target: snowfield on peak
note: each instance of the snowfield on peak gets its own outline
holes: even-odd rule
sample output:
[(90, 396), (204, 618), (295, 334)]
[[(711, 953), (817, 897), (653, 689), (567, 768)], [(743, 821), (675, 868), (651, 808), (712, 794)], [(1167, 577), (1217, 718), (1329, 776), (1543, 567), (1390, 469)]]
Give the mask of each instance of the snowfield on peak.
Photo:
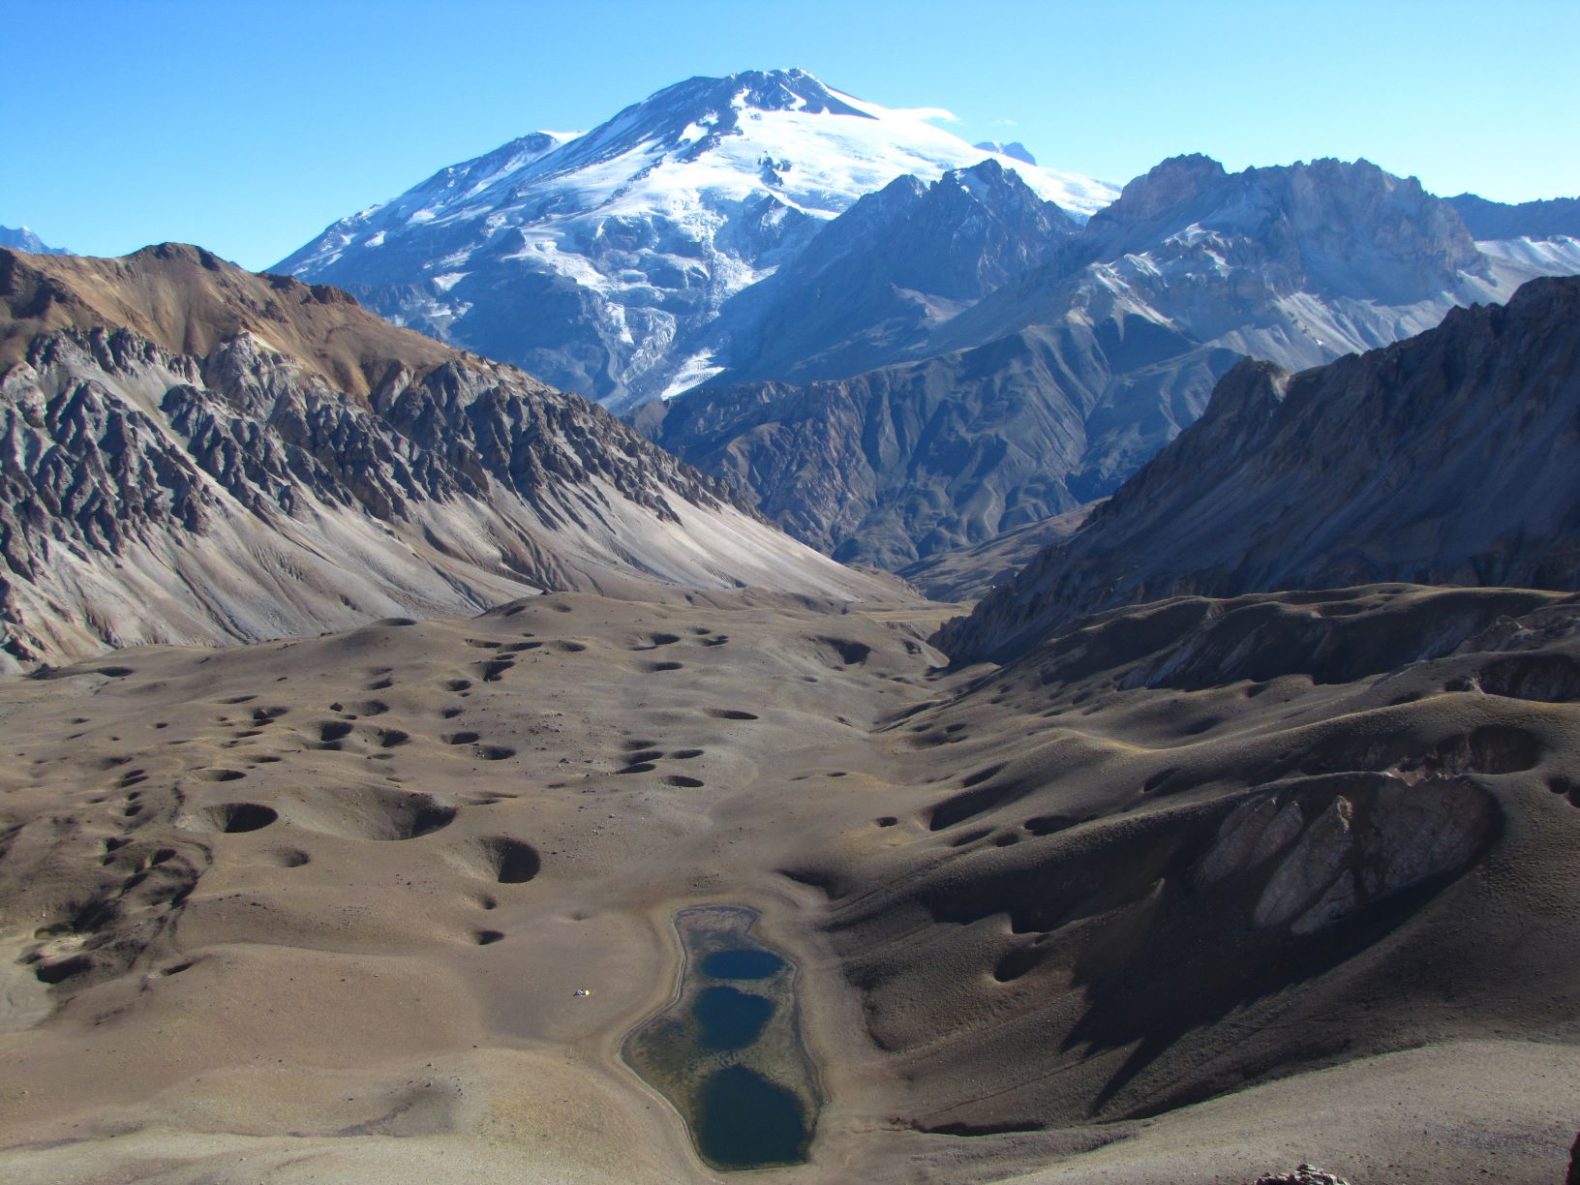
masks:
[(730, 296), (772, 274), (824, 224), (866, 195), (909, 173), (926, 182), (992, 158), (1017, 173), (1036, 194), (1082, 220), (1115, 199), (1116, 187), (973, 146), (934, 122), (949, 113), (933, 109), (891, 109), (829, 88), (804, 71), (788, 70), (692, 79), (664, 89), (582, 136), (538, 132), (437, 174), (394, 200), (338, 222), (272, 270), (347, 287), (385, 316), (518, 365), (552, 382), (619, 408), (680, 389), (677, 380), (698, 373), (696, 337)]

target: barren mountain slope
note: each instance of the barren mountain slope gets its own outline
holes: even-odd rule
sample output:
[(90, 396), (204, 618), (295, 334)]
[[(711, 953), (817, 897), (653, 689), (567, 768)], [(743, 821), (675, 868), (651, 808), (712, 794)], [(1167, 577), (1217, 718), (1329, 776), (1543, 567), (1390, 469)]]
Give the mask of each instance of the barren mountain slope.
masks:
[[(927, 1130), (985, 1134), (1157, 1116), (1303, 1068), (1351, 1064), (1394, 1050), (1483, 1039), (1574, 1042), (1580, 1035), (1570, 1009), (1580, 965), (1558, 936), (1580, 913), (1571, 860), (1580, 841), (1579, 603), (1554, 593), (1381, 587), (1223, 599), (1185, 598), (1113, 612), (1071, 628), (1002, 669), (979, 669), (966, 694), (893, 723), (931, 792), (898, 817), (895, 846), (863, 854), (810, 848), (791, 868), (830, 894), (829, 928), (877, 1043), (895, 1059), (914, 1121)], [(1478, 1138), (1501, 1150), (1511, 1180), (1532, 1135), (1511, 1138), (1520, 1101), (1499, 1092), (1451, 1143), (1456, 1157)], [(1353, 1149), (1350, 1160), (1308, 1146), (1308, 1157), (1360, 1181), (1433, 1180), (1391, 1148)], [(1557, 1124), (1546, 1156), (1561, 1166)]]
[(1004, 533), (976, 546), (942, 553), (899, 570), (899, 575), (933, 600), (946, 602), (973, 600), (985, 596), (995, 587), (1010, 580), (1045, 548), (1065, 539), (1076, 532), (1099, 503), (1085, 504), (1063, 514), (1042, 519)]
[(593, 405), (543, 386), (528, 376), (389, 325), (335, 290), (242, 271), (196, 248), (165, 245), (118, 260), (31, 257), (0, 251), (0, 549), (4, 663), (8, 668), (146, 642), (221, 642), (340, 628), (381, 616), (473, 610), (544, 588), (624, 589), (649, 580), (699, 588), (759, 585), (816, 595), (872, 596), (880, 586), (796, 543), (733, 502), (716, 483), (681, 464)]
[[(645, 410), (638, 423), (652, 438), (706, 472), (722, 475), (757, 499), (758, 508), (787, 531), (842, 560), (897, 570), (919, 559), (989, 539), (1007, 530), (1071, 510), (1078, 504), (1065, 479), (1081, 455), (1084, 438), (1080, 403), (1066, 395), (1090, 377), (1083, 366), (1011, 338), (976, 350), (924, 362), (884, 368), (852, 379), (821, 381), (802, 386), (771, 383), (712, 388)], [(1019, 399), (1017, 391), (1045, 392), (1046, 398)]]
[(1441, 327), (1396, 345), (1292, 376), (1266, 363), (1244, 362), (1220, 383), (1206, 414), (1090, 517), (1079, 533), (1041, 553), (1022, 573), (940, 634), (940, 645), (958, 661), (1016, 654), (1043, 634), (1096, 610), (1183, 593), (1223, 595), (1288, 588), (1328, 587), (1392, 579), (1465, 584), (1510, 584), (1565, 589), (1580, 587), (1580, 472), (1573, 463), (1580, 447), (1580, 278), (1530, 281), (1507, 305), (1452, 311)]

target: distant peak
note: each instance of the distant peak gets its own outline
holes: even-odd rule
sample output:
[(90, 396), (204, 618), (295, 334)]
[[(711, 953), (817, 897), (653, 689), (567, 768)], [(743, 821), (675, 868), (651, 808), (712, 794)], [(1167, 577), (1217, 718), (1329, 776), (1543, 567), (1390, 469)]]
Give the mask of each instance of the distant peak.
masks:
[(24, 225), (17, 228), (0, 226), (0, 247), (7, 247), (33, 254), (45, 254), (54, 255), (71, 254), (66, 249), (53, 247), (46, 245), (30, 227)]
[(1222, 164), (1203, 153), (1178, 155), (1164, 160), (1147, 172), (1126, 184), (1118, 200), (1106, 210), (1099, 212), (1103, 221), (1135, 222), (1149, 218), (1165, 210), (1187, 203), (1206, 190), (1222, 182), (1227, 175)]
[(165, 242), (144, 247), (124, 257), (129, 260), (194, 263), (207, 270), (219, 271), (227, 267), (236, 268), (235, 264), (229, 264), (204, 248), (190, 244), (175, 242)]
[(972, 146), (1001, 155), (1035, 166), (1038, 162), (1027, 148), (1019, 142), (982, 141)]
[(799, 111), (811, 114), (834, 114), (873, 119), (870, 113), (855, 108), (810, 73), (798, 68), (744, 71), (717, 78), (703, 76), (695, 77), (655, 93), (640, 106), (698, 106), (715, 111), (722, 107), (760, 111)]

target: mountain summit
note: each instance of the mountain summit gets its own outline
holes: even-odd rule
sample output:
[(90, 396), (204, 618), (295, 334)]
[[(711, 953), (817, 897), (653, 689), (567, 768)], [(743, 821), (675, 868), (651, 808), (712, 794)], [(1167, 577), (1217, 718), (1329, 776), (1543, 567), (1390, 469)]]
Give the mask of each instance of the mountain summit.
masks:
[(968, 144), (934, 122), (939, 112), (885, 108), (831, 88), (803, 70), (783, 70), (690, 79), (658, 92), (581, 136), (539, 132), (435, 175), (393, 201), (342, 220), (272, 269), (344, 287), (392, 320), (520, 365), (554, 383), (619, 407), (687, 388), (718, 370), (699, 336), (729, 297), (771, 274), (800, 251), (823, 224), (902, 175), (928, 182), (989, 159), (1016, 173), (1037, 196), (1082, 219), (1113, 200), (1114, 187)]

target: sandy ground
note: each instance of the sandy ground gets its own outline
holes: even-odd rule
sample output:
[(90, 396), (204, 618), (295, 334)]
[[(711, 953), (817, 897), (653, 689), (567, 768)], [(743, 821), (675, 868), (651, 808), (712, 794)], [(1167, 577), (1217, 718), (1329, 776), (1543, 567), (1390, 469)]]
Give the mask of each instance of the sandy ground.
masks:
[[(1151, 1065), (1173, 1076), (1239, 1042), (1258, 1054), (1189, 1096), (1158, 1087), (1145, 1068), (1107, 1110), (1090, 1106), (1116, 1056), (1055, 1026), (1070, 986), (1039, 967), (1005, 987), (989, 973), (1013, 937), (1014, 860), (1066, 840), (1035, 832), (1003, 844), (1004, 819), (1048, 815), (1088, 767), (1095, 813), (1118, 751), (1130, 763), (1201, 731), (1175, 691), (1108, 695), (1087, 729), (1104, 734), (1103, 752), (1070, 754), (1070, 727), (970, 671), (944, 675), (924, 642), (942, 607), (854, 609), (744, 592), (657, 603), (554, 594), (466, 621), (376, 625), (345, 634), (226, 650), (129, 650), (44, 679), (0, 683), (0, 1180), (63, 1182), (664, 1182), (721, 1180), (698, 1161), (677, 1115), (617, 1059), (621, 1037), (671, 996), (678, 952), (669, 919), (684, 904), (732, 901), (762, 910), (762, 934), (801, 963), (806, 1033), (829, 1094), (810, 1165), (753, 1174), (760, 1181), (1238, 1182), (1309, 1159), (1364, 1184), (1453, 1180), (1558, 1181), (1580, 1113), (1573, 950), (1503, 959), (1514, 976), (1545, 956), (1550, 973), (1500, 995), (1471, 975), (1457, 1000), (1423, 999), (1407, 943), (1434, 940), (1441, 903), (1482, 875), (1474, 870), (1333, 954), (1330, 965), (1280, 989), (1280, 1022), (1259, 998), (1199, 1020)], [(1506, 820), (1475, 893), (1502, 895), (1502, 915), (1465, 898), (1471, 932), (1526, 922), (1536, 944), (1576, 922), (1575, 862), (1580, 812), (1547, 787), (1487, 777)], [(1245, 711), (1236, 732), (1285, 749), (1290, 731), (1365, 712), (1356, 690), (1303, 681)], [(937, 810), (994, 755), (1044, 772), (962, 823), (935, 827)], [(1548, 780), (1580, 749), (1573, 705), (1509, 701), (1540, 721)], [(1288, 1032), (1351, 1005), (1379, 1011), (1350, 1049), (1312, 1048)], [(919, 902), (947, 883), (985, 910), (980, 920), (921, 917)], [(1235, 788), (1219, 777), (1176, 800), (1205, 810)], [(1497, 870), (1505, 852), (1538, 870), (1527, 878)], [(1227, 692), (1186, 692), (1204, 712)], [(1100, 915), (1123, 928), (1132, 902)]]

